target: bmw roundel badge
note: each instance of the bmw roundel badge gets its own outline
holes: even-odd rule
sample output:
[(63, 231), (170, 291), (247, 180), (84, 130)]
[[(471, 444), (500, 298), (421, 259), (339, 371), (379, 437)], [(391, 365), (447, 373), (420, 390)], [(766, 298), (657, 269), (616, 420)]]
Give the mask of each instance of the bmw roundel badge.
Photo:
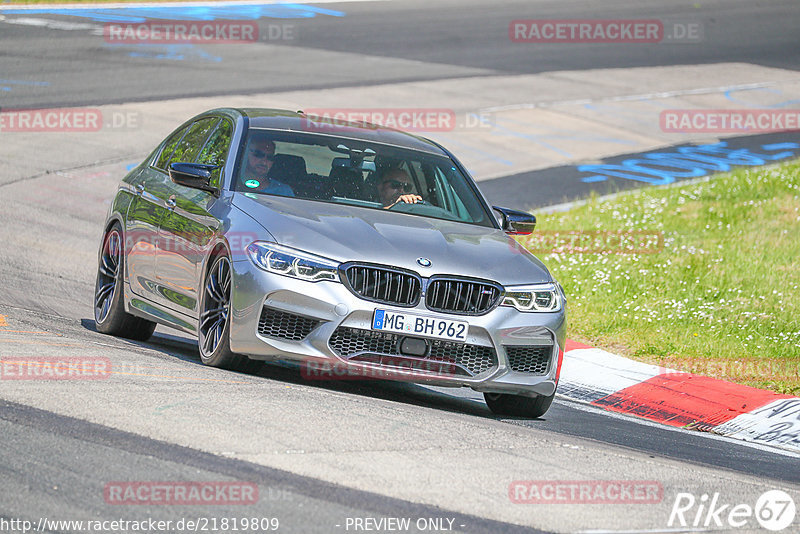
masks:
[(416, 261), (420, 266), (425, 267), (430, 267), (432, 264), (431, 260), (427, 259), (429, 258), (420, 257), (419, 259), (418, 257)]

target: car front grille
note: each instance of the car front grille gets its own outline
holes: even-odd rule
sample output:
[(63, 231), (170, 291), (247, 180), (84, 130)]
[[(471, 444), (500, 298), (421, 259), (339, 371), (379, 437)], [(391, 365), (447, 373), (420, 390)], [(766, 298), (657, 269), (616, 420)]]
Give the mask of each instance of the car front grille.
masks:
[(547, 372), (552, 352), (552, 346), (548, 345), (545, 346), (540, 345), (536, 346), (504, 346), (509, 362), (509, 366), (513, 371), (535, 375), (545, 375)]
[(263, 336), (268, 337), (297, 341), (305, 339), (322, 321), (294, 314), (271, 308), (265, 306), (262, 311), (258, 326), (258, 333)]
[(344, 278), (349, 289), (358, 296), (366, 300), (392, 305), (408, 307), (415, 306), (419, 300), (421, 291), (421, 281), (420, 277), (412, 273), (388, 267), (372, 265), (354, 264), (344, 266)]
[(480, 315), (488, 312), (495, 306), (502, 292), (502, 288), (497, 284), (487, 281), (480, 281), (446, 277), (432, 277), (426, 291), (426, 307), (433, 311), (466, 315)]
[[(427, 340), (429, 348), (426, 356), (418, 358), (409, 357), (400, 353), (398, 344), (402, 336), (396, 334), (345, 327), (339, 327), (334, 332), (329, 341), (330, 348), (340, 357), (357, 361), (366, 361), (379, 364), (399, 366), (402, 360), (412, 360), (441, 363), (453, 370), (458, 374), (475, 376), (497, 366), (497, 356), (493, 347), (436, 340)], [(460, 374), (457, 370), (464, 370)]]

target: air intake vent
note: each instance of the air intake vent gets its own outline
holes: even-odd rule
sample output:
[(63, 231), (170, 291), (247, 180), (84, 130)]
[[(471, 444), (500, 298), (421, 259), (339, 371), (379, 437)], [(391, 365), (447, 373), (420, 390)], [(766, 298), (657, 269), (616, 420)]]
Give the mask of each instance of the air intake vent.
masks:
[(467, 315), (480, 315), (488, 312), (496, 305), (503, 290), (501, 286), (492, 282), (445, 277), (432, 277), (426, 291), (426, 305), (428, 309), (439, 312)]
[(359, 297), (369, 301), (397, 306), (412, 307), (418, 304), (420, 296), (421, 280), (419, 276), (413, 273), (389, 267), (372, 265), (356, 264), (344, 265), (344, 280), (348, 288)]
[[(402, 355), (398, 347), (402, 336), (396, 334), (372, 331), (340, 326), (334, 332), (329, 341), (330, 348), (340, 357), (357, 361), (368, 361), (388, 366), (387, 361), (397, 364), (402, 358), (413, 359)], [(429, 347), (427, 357), (415, 358), (422, 361), (435, 362), (448, 366), (463, 368), (467, 376), (474, 376), (497, 367), (497, 357), (495, 349), (491, 347), (438, 340), (428, 340)]]
[(553, 347), (550, 345), (546, 346), (504, 346), (509, 360), (509, 365), (513, 371), (532, 374), (533, 375), (545, 375), (547, 371), (551, 355), (553, 351)]
[(306, 317), (285, 312), (264, 306), (258, 325), (258, 333), (263, 336), (298, 341), (305, 339), (322, 321)]

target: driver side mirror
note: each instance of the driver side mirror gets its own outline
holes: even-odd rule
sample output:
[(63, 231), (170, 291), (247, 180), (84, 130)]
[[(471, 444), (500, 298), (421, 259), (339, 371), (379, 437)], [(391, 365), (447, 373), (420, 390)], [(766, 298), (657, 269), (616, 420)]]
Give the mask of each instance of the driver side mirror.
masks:
[(508, 235), (528, 235), (532, 233), (536, 225), (536, 217), (529, 213), (496, 206), (493, 206), (493, 209), (501, 214), (502, 218), (501, 227)]
[(202, 190), (217, 194), (219, 190), (210, 184), (213, 172), (219, 166), (205, 164), (174, 162), (169, 167), (169, 174), (170, 178), (174, 183), (188, 187)]

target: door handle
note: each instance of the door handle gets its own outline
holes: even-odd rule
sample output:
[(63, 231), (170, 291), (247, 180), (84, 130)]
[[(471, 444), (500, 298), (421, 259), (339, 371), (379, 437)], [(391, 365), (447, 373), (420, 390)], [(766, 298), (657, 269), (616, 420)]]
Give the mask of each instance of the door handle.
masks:
[(176, 203), (174, 195), (173, 197), (172, 195), (165, 203), (167, 209), (171, 211), (172, 210), (176, 207)]

